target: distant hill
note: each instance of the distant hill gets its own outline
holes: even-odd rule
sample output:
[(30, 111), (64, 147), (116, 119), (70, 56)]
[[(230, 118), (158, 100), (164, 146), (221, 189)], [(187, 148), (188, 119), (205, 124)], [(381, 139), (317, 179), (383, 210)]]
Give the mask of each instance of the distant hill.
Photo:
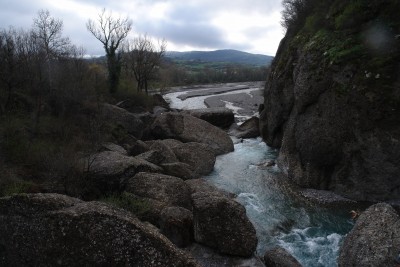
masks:
[(205, 51), (196, 51), (182, 52), (170, 51), (166, 52), (166, 57), (172, 60), (185, 61), (190, 61), (213, 62), (219, 62), (232, 63), (243, 64), (257, 66), (269, 66), (273, 58), (274, 57), (260, 54), (253, 54), (236, 50), (225, 49), (227, 50)]

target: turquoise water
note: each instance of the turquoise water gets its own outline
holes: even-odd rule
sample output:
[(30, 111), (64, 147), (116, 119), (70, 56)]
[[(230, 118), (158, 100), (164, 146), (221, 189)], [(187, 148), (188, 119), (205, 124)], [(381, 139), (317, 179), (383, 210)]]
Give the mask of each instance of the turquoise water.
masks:
[(270, 148), (260, 139), (248, 139), (236, 144), (234, 152), (218, 157), (213, 172), (205, 178), (216, 186), (237, 194), (237, 201), (244, 205), (248, 216), (256, 229), (259, 241), (257, 253), (262, 256), (267, 249), (278, 245), (284, 247), (304, 266), (337, 266), (337, 258), (341, 242), (344, 236), (352, 227), (352, 222), (346, 211), (331, 211), (324, 209), (302, 206), (282, 192), (277, 182), (278, 176), (275, 174), (279, 171), (276, 167), (270, 168), (257, 166), (261, 163), (277, 157), (277, 151)]

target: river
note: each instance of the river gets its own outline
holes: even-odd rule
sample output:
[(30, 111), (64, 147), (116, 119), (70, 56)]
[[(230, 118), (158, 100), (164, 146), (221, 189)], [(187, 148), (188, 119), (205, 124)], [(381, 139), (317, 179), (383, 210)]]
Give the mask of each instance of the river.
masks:
[[(269, 147), (259, 138), (253, 139), (237, 140), (233, 139), (236, 146), (234, 152), (218, 156), (212, 173), (204, 178), (216, 186), (237, 195), (236, 200), (245, 206), (248, 217), (255, 227), (257, 232), (258, 240), (257, 255), (262, 256), (267, 249), (277, 246), (281, 246), (291, 253), (303, 266), (311, 267), (318, 266), (324, 267), (337, 266), (337, 257), (343, 237), (349, 232), (353, 225), (347, 211), (332, 210), (307, 206), (298, 202), (283, 191), (278, 179), (280, 170), (276, 167), (261, 167), (262, 163), (276, 159), (278, 151)], [(177, 97), (186, 91), (182, 91), (168, 94), (163, 97), (170, 102), (171, 107), (184, 109), (203, 108), (205, 99), (211, 96), (201, 96), (189, 98), (183, 101)], [(233, 109), (237, 115), (241, 116), (240, 107), (230, 104), (226, 106)], [(257, 88), (244, 89), (248, 92), (261, 89)], [(225, 93), (230, 94), (240, 93), (240, 91)]]

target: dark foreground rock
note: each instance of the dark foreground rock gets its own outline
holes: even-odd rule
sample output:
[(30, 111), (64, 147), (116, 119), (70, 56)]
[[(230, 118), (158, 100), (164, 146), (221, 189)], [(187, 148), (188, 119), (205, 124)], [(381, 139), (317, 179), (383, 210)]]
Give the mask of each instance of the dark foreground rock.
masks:
[(57, 194), (31, 194), (29, 195), (17, 195), (0, 199), (0, 266), (155, 266), (198, 266), (193, 259), (183, 252), (179, 250), (168, 240), (152, 228), (147, 226), (128, 213), (99, 202), (81, 202), (80, 200)]
[(195, 109), (191, 110), (183, 111), (185, 113), (198, 118), (206, 121), (210, 123), (215, 126), (222, 128), (228, 128), (233, 124), (235, 120), (233, 111), (230, 109), (222, 107), (217, 107), (213, 108)]
[(192, 116), (178, 113), (165, 113), (157, 117), (151, 127), (151, 131), (154, 137), (161, 139), (176, 139), (185, 142), (194, 142), (207, 144), (212, 148), (217, 155), (230, 152), (234, 150), (233, 143), (227, 133), (215, 126), (214, 126), (207, 122)]
[(197, 243), (193, 243), (191, 246), (184, 249), (186, 251), (203, 267), (261, 267), (265, 267), (262, 261), (259, 257), (255, 255), (249, 258), (245, 258), (241, 257), (228, 255), (219, 253), (213, 249), (209, 248)]
[(192, 212), (184, 208), (180, 207), (167, 207), (162, 210), (161, 215), (160, 229), (163, 234), (172, 242), (179, 247), (187, 247), (192, 243), (193, 239), (193, 216)]
[(268, 249), (264, 255), (264, 261), (266, 266), (271, 267), (301, 267), (302, 265), (289, 253), (284, 249), (280, 247), (269, 250)]
[(201, 192), (192, 194), (194, 223), (194, 235), (195, 241), (205, 245), (216, 249), (221, 253), (238, 256), (247, 257), (251, 257), (255, 251), (257, 244), (257, 240), (255, 228), (247, 218), (245, 208), (240, 204), (235, 201), (224, 196), (219, 196)]
[(384, 203), (380, 203), (370, 207), (360, 215), (354, 227), (346, 237), (340, 250), (338, 262), (340, 267), (355, 266), (396, 266), (400, 263), (395, 261), (399, 257), (400, 245), (400, 218), (398, 214), (390, 205)]

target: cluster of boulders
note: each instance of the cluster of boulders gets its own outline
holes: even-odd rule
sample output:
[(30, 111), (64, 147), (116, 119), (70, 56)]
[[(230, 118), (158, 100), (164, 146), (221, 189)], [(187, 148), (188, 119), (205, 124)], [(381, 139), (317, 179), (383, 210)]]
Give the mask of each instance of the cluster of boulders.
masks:
[[(157, 112), (136, 114), (114, 105), (104, 104), (102, 110), (104, 120), (122, 129), (126, 136), (119, 136), (118, 143), (106, 143), (95, 153), (83, 158), (79, 163), (79, 168), (86, 170), (89, 189), (96, 196), (112, 195), (116, 192), (125, 194), (124, 198), (131, 198), (135, 202), (145, 203), (146, 208), (138, 214), (133, 214), (104, 203), (93, 201), (88, 202), (58, 194), (39, 194), (17, 195), (0, 199), (0, 266), (43, 265), (79, 266), (84, 265), (171, 266), (196, 266), (196, 262), (188, 254), (181, 251), (178, 247), (186, 247), (196, 242), (212, 248), (221, 253), (241, 257), (251, 257), (256, 249), (257, 241), (255, 229), (246, 216), (245, 208), (235, 200), (233, 195), (218, 189), (199, 178), (212, 172), (217, 155), (231, 152), (234, 148), (232, 140), (226, 132), (202, 119), (199, 111), (192, 115), (181, 112), (171, 112), (164, 108), (158, 108)], [(232, 116), (225, 110), (217, 110), (214, 115), (219, 118)], [(207, 120), (216, 121), (211, 112), (207, 111)], [(225, 121), (221, 127), (227, 128), (229, 123)], [(126, 106), (130, 103), (119, 103)]]

